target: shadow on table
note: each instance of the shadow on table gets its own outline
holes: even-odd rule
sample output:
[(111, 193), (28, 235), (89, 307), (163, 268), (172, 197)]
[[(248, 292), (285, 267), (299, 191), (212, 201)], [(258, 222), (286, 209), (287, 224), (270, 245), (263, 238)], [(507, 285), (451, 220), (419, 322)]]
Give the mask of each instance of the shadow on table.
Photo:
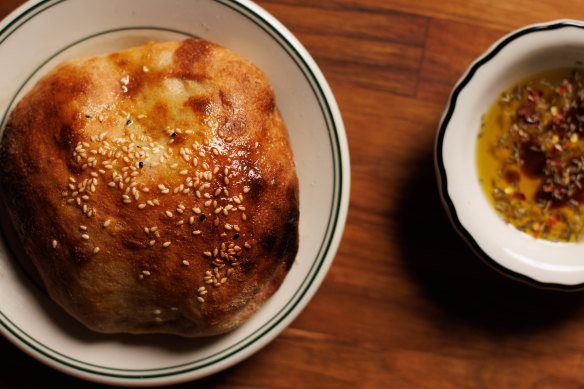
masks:
[(477, 257), (453, 228), (439, 197), (432, 155), (429, 153), (411, 162), (412, 170), (408, 181), (403, 188), (399, 214), (401, 247), (404, 252), (402, 257), (407, 259), (406, 267), (414, 278), (426, 292), (429, 299), (451, 314), (492, 331), (503, 332), (513, 332), (548, 327), (575, 314), (584, 304), (584, 292), (565, 292), (539, 289), (533, 286), (513, 280), (499, 273)]

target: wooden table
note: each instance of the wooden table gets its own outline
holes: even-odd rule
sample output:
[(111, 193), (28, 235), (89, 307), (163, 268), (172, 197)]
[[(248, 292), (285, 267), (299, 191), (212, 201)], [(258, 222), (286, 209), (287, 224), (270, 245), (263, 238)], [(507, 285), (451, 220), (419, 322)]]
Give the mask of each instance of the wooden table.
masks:
[[(565, 17), (584, 19), (584, 9), (580, 1), (462, 0), (370, 0), (352, 1), (265, 0), (257, 1), (295, 34), (314, 57), (330, 83), (344, 117), (351, 155), (352, 181), (350, 208), (345, 233), (334, 263), (317, 294), (302, 313), (276, 340), (247, 360), (221, 373), (177, 387), (253, 388), (584, 388), (584, 294), (541, 291), (503, 277), (477, 259), (452, 229), (438, 197), (433, 164), (433, 147), (438, 123), (452, 86), (470, 62), (497, 38), (525, 24)], [(61, 374), (33, 360), (4, 340), (0, 340), (0, 388), (43, 387), (99, 387)], [(23, 1), (19, 0), (0, 0), (1, 18)]]

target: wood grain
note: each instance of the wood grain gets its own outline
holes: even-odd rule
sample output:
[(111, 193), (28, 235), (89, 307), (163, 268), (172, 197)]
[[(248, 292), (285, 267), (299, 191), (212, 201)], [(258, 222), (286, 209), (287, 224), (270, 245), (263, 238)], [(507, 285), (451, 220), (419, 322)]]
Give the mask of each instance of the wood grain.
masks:
[[(333, 89), (345, 122), (351, 156), (352, 180), (350, 207), (346, 229), (336, 259), (319, 291), (299, 317), (276, 340), (242, 363), (209, 377), (176, 387), (227, 388), (584, 388), (584, 294), (543, 291), (508, 279), (479, 261), (451, 227), (438, 197), (433, 164), (433, 149), (437, 126), (451, 89), (466, 67), (499, 37), (523, 25), (565, 17), (584, 19), (584, 9), (579, 1), (473, 0), (360, 0), (329, 0), (323, 3), (304, 0), (262, 0), (257, 3), (271, 13), (297, 36), (316, 60)], [(47, 368), (22, 353), (5, 340), (0, 340), (0, 388), (81, 386), (91, 388), (101, 385), (85, 383)], [(23, 1), (1, 0), (0, 17), (5, 15)]]

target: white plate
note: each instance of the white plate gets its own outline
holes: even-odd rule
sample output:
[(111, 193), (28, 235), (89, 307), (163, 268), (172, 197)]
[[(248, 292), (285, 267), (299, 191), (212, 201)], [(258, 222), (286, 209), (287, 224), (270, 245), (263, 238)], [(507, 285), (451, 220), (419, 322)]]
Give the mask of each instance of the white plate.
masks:
[(185, 339), (172, 336), (110, 336), (93, 333), (82, 327), (48, 299), (16, 263), (3, 238), (0, 242), (0, 331), (17, 346), (35, 358), (66, 373), (89, 380), (116, 385), (141, 386), (171, 384), (199, 378), (224, 369), (248, 357), (276, 337), (302, 310), (316, 291), (332, 262), (344, 228), (348, 204), (350, 178), (348, 149), (341, 116), (331, 91), (313, 59), (287, 29), (265, 11), (249, 1), (203, 0), (36, 0), (21, 6), (0, 23), (0, 121), (0, 128), (4, 127), (9, 113), (21, 96), (49, 69), (57, 63), (76, 56), (111, 52), (150, 40), (169, 40), (197, 36), (220, 44), (248, 58), (264, 71), (275, 89), (279, 109), (286, 124), (295, 154), (300, 182), (300, 247), (297, 261), (280, 289), (257, 314), (241, 327), (228, 334), (207, 339)]
[(555, 242), (534, 238), (506, 223), (496, 213), (480, 185), (476, 164), (476, 145), (482, 117), (491, 106), (501, 92), (517, 82), (542, 71), (561, 68), (584, 68), (584, 22), (571, 20), (558, 20), (545, 23), (530, 25), (514, 31), (498, 40), (470, 66), (455, 86), (443, 115), (437, 138), (436, 149), (436, 163), (442, 198), (456, 228), (478, 254), (496, 269), (514, 278), (540, 287), (564, 290), (584, 289), (584, 242), (572, 243)]

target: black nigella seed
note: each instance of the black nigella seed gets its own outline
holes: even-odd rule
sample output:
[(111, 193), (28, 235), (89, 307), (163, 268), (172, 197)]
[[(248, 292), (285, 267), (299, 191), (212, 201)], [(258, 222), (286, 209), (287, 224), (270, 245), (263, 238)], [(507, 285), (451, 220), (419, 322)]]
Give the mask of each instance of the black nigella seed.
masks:
[(204, 221), (206, 218), (207, 217), (203, 214), (202, 214), (199, 219), (199, 221)]
[(171, 134), (171, 137), (175, 137), (177, 134), (178, 133), (174, 132)]
[(85, 115), (85, 118), (91, 118), (91, 116), (89, 115)]
[(235, 233), (237, 234), (234, 234), (233, 239), (238, 239), (239, 237), (239, 233)]
[(127, 120), (126, 125), (128, 125), (132, 124), (132, 120)]
[(141, 160), (139, 163), (139, 167), (142, 168), (143, 168), (144, 164)]

